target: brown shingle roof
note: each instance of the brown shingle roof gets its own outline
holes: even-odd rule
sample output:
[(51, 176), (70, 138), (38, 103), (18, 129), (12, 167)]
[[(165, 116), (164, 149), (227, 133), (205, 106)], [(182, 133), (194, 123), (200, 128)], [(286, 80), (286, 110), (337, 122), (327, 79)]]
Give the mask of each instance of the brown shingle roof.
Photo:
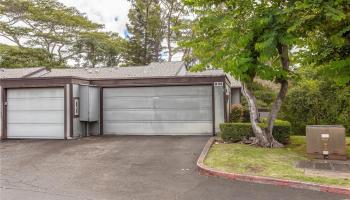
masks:
[(0, 79), (7, 78), (20, 78), (25, 77), (25, 76), (35, 72), (38, 71), (42, 70), (44, 68), (38, 67), (34, 67), (36, 68), (4, 68), (0, 69)]
[(171, 76), (176, 76), (180, 69), (184, 66), (182, 62), (165, 62), (161, 63), (152, 63), (147, 66), (124, 67), (98, 68), (80, 68), (50, 69), (52, 70), (41, 77), (47, 77), (68, 76), (74, 76), (84, 78), (94, 79), (111, 78), (129, 78), (148, 77)]
[(99, 68), (62, 68), (56, 69), (44, 70), (44, 68), (32, 68), (10, 69), (3, 69), (0, 73), (0, 78), (13, 78), (34, 77), (77, 77), (89, 79), (109, 79), (136, 78), (159, 77), (187, 76), (215, 76), (226, 75), (231, 83), (231, 87), (237, 88), (241, 87), (241, 83), (228, 74), (223, 72), (223, 70), (219, 69), (213, 69), (200, 72), (191, 72), (187, 71), (185, 67), (183, 62), (162, 62), (160, 63), (152, 63), (146, 66), (123, 67)]

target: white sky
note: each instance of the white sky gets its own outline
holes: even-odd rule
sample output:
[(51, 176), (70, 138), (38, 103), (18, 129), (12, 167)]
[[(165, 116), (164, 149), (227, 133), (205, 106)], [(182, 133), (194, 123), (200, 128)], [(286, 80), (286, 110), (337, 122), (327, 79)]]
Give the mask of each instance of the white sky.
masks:
[[(67, 6), (72, 6), (78, 9), (80, 12), (85, 13), (90, 20), (105, 25), (105, 30), (108, 31), (119, 32), (120, 36), (124, 37), (124, 32), (126, 29), (126, 24), (128, 20), (128, 11), (130, 7), (130, 3), (126, 0), (57, 0)], [(117, 21), (114, 19), (118, 19)]]

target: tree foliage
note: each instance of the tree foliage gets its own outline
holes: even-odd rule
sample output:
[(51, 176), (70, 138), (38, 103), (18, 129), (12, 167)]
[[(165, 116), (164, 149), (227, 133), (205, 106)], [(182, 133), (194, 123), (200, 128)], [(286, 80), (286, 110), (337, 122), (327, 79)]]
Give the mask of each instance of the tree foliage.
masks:
[[(77, 42), (74, 47), (76, 52), (81, 52), (80, 56), (78, 57), (77, 62), (79, 66), (89, 67), (93, 67), (102, 66), (107, 67), (118, 66), (123, 62), (123, 58), (126, 44), (124, 39), (120, 38), (118, 34), (109, 33), (101, 32), (84, 32), (86, 33), (81, 33)], [(82, 59), (82, 63), (80, 62)]]
[(27, 47), (39, 47), (44, 49), (51, 54), (57, 56), (60, 61), (64, 62), (76, 54), (76, 52), (72, 50), (73, 45), (77, 38), (77, 35), (83, 32), (100, 28), (101, 26), (90, 21), (74, 8), (69, 8), (58, 2), (53, 0), (23, 0), (19, 1), (5, 0), (1, 2), (0, 13), (1, 19), (0, 34), (20, 46)]
[(163, 25), (161, 19), (161, 10), (160, 5), (158, 0), (130, 0), (131, 4), (131, 7), (128, 15), (129, 19), (129, 23), (127, 24), (128, 38), (127, 52), (126, 57), (126, 61), (128, 65), (146, 65), (152, 62), (157, 62), (161, 60), (161, 54), (162, 48), (161, 43), (163, 39)]
[[(183, 44), (192, 48), (194, 55), (201, 61), (194, 70), (201, 70), (209, 66), (216, 68), (221, 68), (243, 82), (243, 93), (247, 98), (253, 130), (258, 139), (261, 146), (269, 146), (265, 143), (271, 143), (271, 131), (278, 112), (286, 95), (289, 81), (294, 75), (294, 70), (301, 67), (310, 66), (318, 69), (318, 75), (328, 76), (333, 81), (340, 85), (349, 85), (350, 75), (350, 11), (350, 0), (326, 1), (313, 0), (307, 1), (287, 1), (277, 0), (265, 1), (243, 0), (184, 0), (187, 4), (193, 7), (197, 15), (192, 28), (194, 36), (192, 40)], [(281, 87), (272, 105), (268, 121), (268, 127), (264, 129), (258, 126), (257, 105), (256, 96), (253, 90), (253, 81), (256, 77), (279, 83)], [(268, 142), (261, 142), (265, 133)]]
[[(294, 43), (296, 42), (296, 38), (294, 34), (288, 31), (292, 23), (288, 10), (291, 2), (285, 1), (223, 0), (221, 1), (212, 0), (208, 1), (202, 0), (188, 0), (184, 2), (193, 7), (197, 15), (192, 28), (194, 36), (192, 40), (183, 45), (193, 47), (193, 54), (201, 61), (194, 69), (199, 70), (206, 68), (208, 65), (217, 68), (221, 68), (243, 82), (243, 93), (247, 98), (253, 130), (257, 138), (257, 143), (261, 146), (269, 147), (276, 146), (281, 146), (272, 136), (273, 124), (287, 91), (288, 85), (288, 80), (291, 76), (289, 56)], [(256, 99), (252, 90), (253, 81), (256, 77), (260, 77), (261, 79), (273, 81), (280, 84), (281, 88), (272, 106), (268, 121), (268, 125), (265, 129), (259, 126), (260, 120), (258, 114)]]
[(319, 78), (319, 72), (311, 67), (309, 67), (305, 70), (297, 70), (300, 77), (299, 79), (293, 81), (292, 86), (288, 94), (285, 102), (282, 108), (281, 117), (291, 122), (292, 124), (292, 130), (294, 134), (305, 134), (305, 129), (306, 125), (342, 124), (347, 128), (347, 132), (350, 133), (350, 88), (346, 86), (339, 86), (335, 81), (330, 78)]
[[(0, 3), (0, 36), (8, 39), (24, 51), (29, 48), (42, 49), (51, 60), (49, 63), (54, 63), (59, 62), (58, 65), (65, 65), (69, 61), (80, 61), (81, 58), (86, 60), (82, 61), (89, 66), (95, 66), (97, 62), (106, 62), (119, 63), (119, 57), (119, 48), (123, 45), (123, 41), (119, 38), (99, 31), (104, 26), (92, 22), (75, 8), (66, 6), (55, 0), (2, 0)], [(104, 56), (97, 58), (92, 58), (97, 54), (92, 46), (102, 48), (106, 51), (108, 49), (110, 56)], [(88, 37), (94, 35), (98, 38)], [(105, 41), (110, 39), (110, 43)], [(110, 46), (114, 43), (114, 47)], [(110, 59), (108, 61), (102, 59)]]
[(42, 49), (38, 48), (22, 48), (14, 46), (4, 45), (0, 44), (0, 68), (11, 68), (34, 67), (45, 67), (50, 68), (53, 66), (57, 67), (61, 67), (61, 63), (53, 58), (53, 55), (50, 54), (46, 51)]
[(290, 29), (290, 31), (296, 32), (300, 37), (300, 41), (298, 45), (300, 49), (299, 61), (302, 66), (311, 66), (314, 68), (318, 68), (319, 75), (327, 76), (333, 80), (339, 85), (350, 85), (350, 5), (350, 0), (322, 1), (316, 0), (310, 1), (295, 1), (292, 15), (298, 19)]
[(190, 12), (187, 6), (185, 6), (181, 0), (160, 0), (161, 6), (162, 20), (164, 23), (164, 36), (166, 44), (165, 51), (167, 55), (167, 61), (173, 61), (173, 56), (180, 52), (183, 52), (184, 50), (182, 47), (177, 45), (177, 42), (180, 41), (184, 34), (178, 27), (183, 26), (186, 22)]

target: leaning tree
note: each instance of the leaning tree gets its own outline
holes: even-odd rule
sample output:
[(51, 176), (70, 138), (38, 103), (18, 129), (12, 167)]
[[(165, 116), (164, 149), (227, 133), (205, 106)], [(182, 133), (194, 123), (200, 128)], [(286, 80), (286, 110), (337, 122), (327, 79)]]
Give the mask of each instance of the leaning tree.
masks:
[[(196, 65), (194, 70), (200, 70), (208, 66), (216, 68), (223, 68), (225, 72), (229, 73), (242, 82), (242, 92), (246, 98), (248, 103), (252, 128), (255, 135), (254, 143), (263, 147), (281, 147), (283, 145), (276, 141), (272, 134), (274, 123), (288, 89), (288, 80), (292, 75), (290, 60), (291, 51), (295, 45), (297, 38), (290, 29), (296, 19), (291, 17), (291, 9), (293, 4), (291, 1), (275, 0), (265, 0), (261, 1), (251, 0), (186, 0), (185, 2), (194, 9), (196, 16), (192, 29), (194, 35), (192, 40), (184, 43), (183, 45), (191, 47), (195, 56), (200, 60), (200, 64)], [(257, 103), (252, 87), (253, 82), (256, 77), (266, 80), (273, 81), (281, 86), (274, 102), (267, 120), (267, 124), (266, 129), (258, 125), (260, 121), (258, 112)]]

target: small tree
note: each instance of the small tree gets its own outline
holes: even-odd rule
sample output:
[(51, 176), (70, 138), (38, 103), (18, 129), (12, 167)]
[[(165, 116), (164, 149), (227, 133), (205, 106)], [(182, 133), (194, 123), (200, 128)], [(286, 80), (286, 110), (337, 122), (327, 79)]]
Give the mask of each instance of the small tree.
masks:
[[(288, 30), (293, 23), (293, 18), (290, 17), (290, 2), (280, 0), (266, 1), (244, 0), (224, 0), (220, 1), (212, 0), (186, 0), (185, 2), (193, 8), (197, 15), (193, 25), (192, 30), (194, 35), (192, 40), (184, 43), (185, 46), (189, 46), (193, 48), (193, 54), (202, 62), (194, 68), (199, 71), (209, 65), (216, 68), (222, 68), (236, 78), (242, 81), (242, 92), (246, 98), (249, 106), (251, 123), (253, 131), (256, 137), (255, 143), (263, 147), (281, 147), (283, 145), (276, 141), (272, 134), (274, 123), (283, 101), (287, 93), (288, 85), (288, 80), (291, 75), (289, 54), (297, 38)], [(267, 122), (267, 127), (263, 128), (259, 126), (260, 119), (258, 113), (257, 102), (252, 89), (253, 81), (257, 77), (266, 80), (274, 81), (280, 85), (280, 88), (271, 109)]]

